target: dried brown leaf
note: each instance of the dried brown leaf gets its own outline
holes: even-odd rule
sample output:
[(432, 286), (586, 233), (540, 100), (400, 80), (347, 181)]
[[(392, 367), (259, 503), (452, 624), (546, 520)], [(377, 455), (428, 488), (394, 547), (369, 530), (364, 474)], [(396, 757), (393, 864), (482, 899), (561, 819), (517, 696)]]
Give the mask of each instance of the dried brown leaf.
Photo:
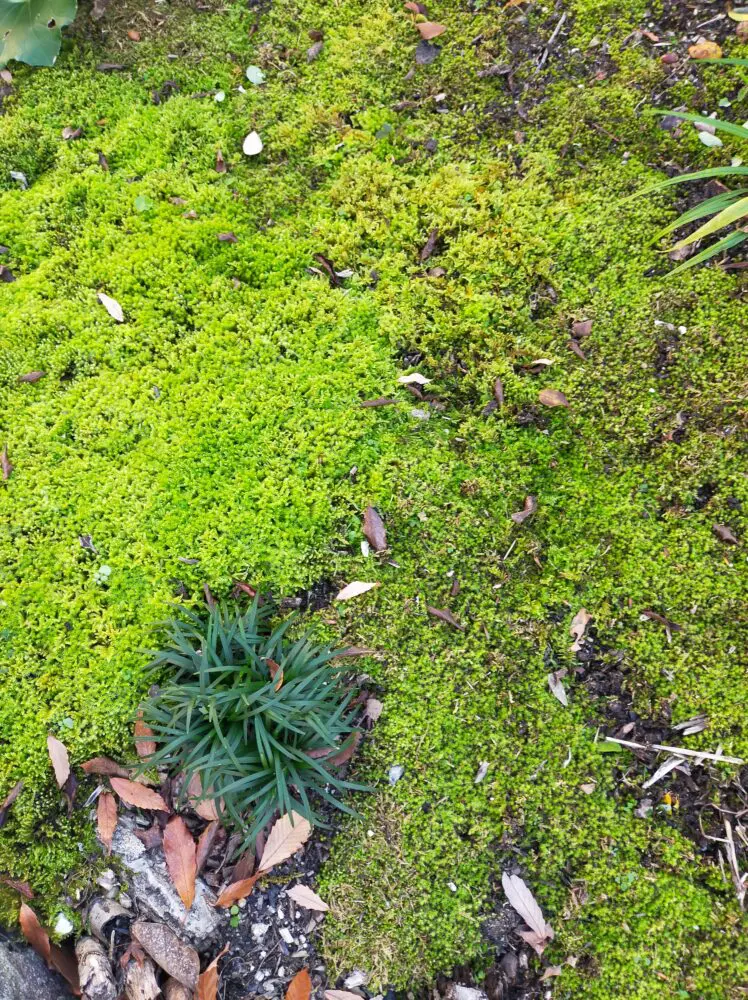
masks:
[(9, 458), (7, 443), (0, 454), (0, 473), (2, 477), (2, 480), (7, 482), (12, 472), (14, 467)]
[(63, 743), (51, 734), (49, 734), (47, 740), (47, 746), (49, 755), (54, 771), (58, 787), (62, 788), (67, 781), (70, 775), (70, 768), (68, 752)]
[(102, 151), (98, 151), (98, 161), (101, 168), (104, 172), (109, 172), (109, 165), (107, 159)]
[[(419, 255), (419, 261), (424, 262), (431, 257), (435, 249), (439, 239), (439, 229), (435, 227), (429, 233), (426, 242), (422, 248)], [(420, 24), (416, 26), (420, 29), (426, 25)]]
[(287, 891), (287, 895), (295, 901), (299, 905), (308, 909), (323, 912), (328, 911), (329, 907), (315, 892), (305, 885), (299, 884)]
[(398, 399), (383, 397), (379, 397), (379, 398), (361, 401), (359, 405), (364, 408), (371, 408), (392, 405), (396, 405), (399, 401)]
[(314, 258), (327, 274), (331, 287), (340, 287), (342, 283), (331, 260), (321, 253), (315, 253)]
[(465, 626), (459, 622), (459, 621), (449, 609), (439, 609), (431, 606), (427, 606), (426, 610), (431, 615), (459, 630), (464, 630)]
[(167, 824), (163, 836), (163, 849), (170, 877), (186, 909), (190, 910), (195, 896), (195, 882), (197, 871), (195, 841), (181, 816), (173, 816)]
[(718, 539), (729, 544), (738, 545), (739, 541), (729, 527), (715, 523), (712, 527), (713, 532)]
[(570, 350), (574, 353), (582, 360), (588, 360), (586, 355), (579, 344), (574, 340), (570, 340), (567, 345)]
[(265, 872), (289, 858), (305, 844), (311, 834), (311, 827), (310, 822), (295, 811), (290, 814), (285, 814), (278, 819), (272, 828), (267, 841), (258, 866), (259, 870)]
[(232, 231), (217, 233), (217, 239), (222, 242), (233, 243), (238, 243), (238, 238)]
[(559, 407), (557, 406), (567, 407), (570, 405), (568, 400), (564, 393), (559, 390), (551, 388), (547, 388), (540, 391), (538, 398), (542, 404), (551, 407)]
[(156, 753), (156, 744), (153, 738), (153, 730), (139, 717), (135, 723), (134, 730), (135, 745), (138, 756), (142, 758), (147, 758)]
[(187, 787), (186, 794), (191, 807), (201, 818), (211, 822), (219, 819), (218, 809), (215, 800), (211, 797), (212, 789), (207, 789), (206, 798), (200, 798), (203, 794), (202, 785), (199, 773), (194, 772), (191, 777)]
[(345, 587), (337, 594), (335, 599), (340, 601), (347, 600), (361, 595), (379, 586), (380, 582), (373, 582), (353, 581)]
[(570, 635), (575, 639), (569, 650), (577, 653), (581, 648), (581, 641), (584, 636), (587, 625), (591, 621), (593, 616), (584, 608), (581, 608), (573, 618), (570, 628)]
[(501, 379), (497, 377), (494, 382), (493, 393), (496, 402), (499, 407), (504, 405), (505, 398), (503, 384)]
[(197, 988), (200, 962), (196, 949), (185, 943), (164, 923), (139, 920), (133, 923), (131, 927), (132, 936), (160, 968), (183, 985), (193, 990)]
[(364, 716), (373, 723), (377, 722), (383, 710), (383, 703), (379, 700), (373, 697), (369, 697), (366, 702)]
[(508, 901), (513, 908), (522, 918), (530, 929), (539, 935), (553, 938), (553, 931), (546, 923), (541, 909), (528, 886), (520, 877), (504, 872), (502, 876), (502, 885)]
[(572, 325), (572, 337), (579, 339), (590, 335), (592, 330), (593, 321), (588, 319), (581, 321), (575, 321)]
[(124, 778), (128, 778), (130, 773), (129, 771), (110, 758), (106, 757), (95, 757), (83, 763), (81, 767), (85, 773), (106, 776), (112, 776)]
[(415, 2), (415, 0), (406, 0), (404, 5), (407, 10), (415, 14), (419, 14), (428, 18), (428, 14), (425, 5), (419, 2)]
[(547, 679), (551, 692), (563, 706), (568, 707), (568, 698), (561, 679), (566, 675), (566, 670), (562, 669), (548, 675)]
[(229, 951), (229, 946), (225, 945), (221, 951), (199, 977), (198, 981), (197, 996), (197, 1000), (216, 1000), (217, 996), (219, 979), (218, 966), (219, 960)]
[(29, 899), (34, 899), (34, 893), (28, 882), (13, 879), (8, 876), (0, 876), (0, 882), (10, 888), (18, 892), (26, 898)]
[(70, 986), (73, 993), (80, 996), (80, 986), (78, 976), (77, 962), (72, 954), (51, 942), (47, 933), (41, 926), (33, 910), (22, 902), (19, 914), (19, 923), (23, 935), (36, 952), (42, 957), (49, 967), (56, 969), (66, 980)]
[(535, 513), (538, 506), (537, 499), (534, 495), (529, 495), (525, 498), (522, 511), (512, 513), (511, 520), (516, 524), (520, 525)]
[(349, 761), (357, 750), (362, 738), (362, 734), (360, 730), (355, 730), (346, 741), (341, 750), (330, 757), (325, 757), (325, 762), (335, 766), (341, 766)]
[(267, 658), (266, 660), (270, 675), (271, 681), (275, 681), (274, 687), (274, 691), (279, 691), (283, 684), (284, 678), (284, 672), (282, 667), (273, 658)]
[(107, 856), (111, 853), (112, 841), (117, 824), (117, 807), (115, 797), (107, 791), (103, 791), (99, 796), (97, 804), (97, 831), (99, 838), (106, 849)]
[(363, 534), (375, 552), (386, 550), (387, 546), (387, 540), (386, 531), (383, 520), (375, 508), (370, 505), (365, 511), (363, 525)]
[(228, 907), (234, 904), (240, 899), (247, 897), (252, 891), (257, 881), (266, 872), (258, 871), (251, 877), (234, 882), (223, 889), (218, 898), (215, 905), (222, 907)]
[(285, 1000), (310, 1000), (312, 989), (312, 983), (310, 975), (307, 969), (301, 969), (294, 977), (291, 981), (286, 992)]
[(74, 127), (68, 126), (62, 129), (62, 138), (67, 141), (77, 139), (81, 136), (83, 131), (81, 127)]
[(216, 839), (221, 829), (220, 824), (214, 820), (207, 825), (201, 834), (198, 841), (195, 855), (196, 869), (199, 873), (204, 866), (212, 851)]
[(642, 610), (641, 615), (648, 619), (658, 622), (671, 632), (678, 632), (683, 631), (683, 626), (677, 624), (660, 614), (650, 610)]
[(34, 384), (44, 377), (46, 373), (40, 369), (36, 371), (32, 371), (18, 376), (17, 381), (20, 383)]
[(23, 788), (23, 781), (18, 781), (13, 787), (7, 795), (0, 808), (0, 829), (5, 824), (10, 809)]
[(308, 63), (313, 62), (320, 54), (324, 46), (324, 40), (318, 40), (306, 50), (306, 59)]
[(160, 794), (141, 784), (124, 778), (112, 776), (110, 782), (114, 790), (124, 802), (137, 808), (169, 812), (169, 808)]
[(222, 174), (227, 172), (227, 166), (221, 150), (219, 148), (216, 153), (216, 163), (215, 168), (216, 172)]
[(704, 40), (689, 47), (688, 52), (690, 57), (695, 60), (721, 58), (722, 56), (722, 49), (720, 45), (714, 41)]
[(426, 21), (417, 23), (416, 26), (421, 36), (422, 40), (429, 41), (447, 31), (444, 25), (434, 22)]

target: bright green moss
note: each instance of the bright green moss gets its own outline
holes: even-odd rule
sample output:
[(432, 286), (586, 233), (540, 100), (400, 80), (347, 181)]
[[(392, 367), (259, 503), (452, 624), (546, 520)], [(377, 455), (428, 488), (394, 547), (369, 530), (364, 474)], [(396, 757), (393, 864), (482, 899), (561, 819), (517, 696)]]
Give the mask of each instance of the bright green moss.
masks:
[[(713, 537), (714, 521), (747, 538), (742, 279), (709, 268), (668, 283), (652, 238), (674, 214), (670, 196), (624, 202), (661, 158), (715, 164), (738, 150), (705, 151), (690, 133), (679, 142), (636, 114), (664, 79), (661, 63), (621, 42), (644, 18), (643, 5), (575, 1), (566, 6), (572, 38), (539, 76), (520, 57), (516, 78), (537, 101), (519, 119), (502, 78), (476, 75), (487, 66), (517, 59), (514, 32), (549, 32), (558, 17), (538, 9), (512, 29), (495, 5), (441, 3), (431, 14), (448, 26), (440, 59), (408, 80), (417, 35), (397, 4), (364, 0), (345, 4), (292, 2), (270, 10), (249, 42), (250, 16), (237, 5), (221, 16), (171, 13), (166, 35), (117, 52), (130, 69), (105, 75), (93, 67), (110, 53), (70, 40), (55, 71), (16, 73), (17, 95), (0, 121), (0, 159), (29, 176), (28, 192), (0, 176), (0, 233), (18, 282), (0, 285), (0, 442), (7, 440), (16, 471), (0, 493), (0, 741), (0, 794), (21, 776), (28, 784), (0, 838), (0, 869), (30, 880), (51, 909), (63, 872), (77, 888), (94, 846), (81, 810), (68, 822), (53, 786), (44, 743), (50, 729), (65, 740), (76, 763), (98, 753), (131, 754), (128, 719), (147, 684), (141, 647), (178, 592), (227, 594), (236, 576), (286, 595), (319, 579), (379, 579), (379, 591), (313, 618), (320, 632), (382, 651), (366, 663), (386, 707), (356, 770), (378, 790), (359, 804), (366, 821), (345, 826), (322, 878), (332, 906), (324, 946), (335, 969), (369, 968), (376, 983), (417, 984), (458, 962), (490, 960), (480, 932), (511, 844), (524, 851), (526, 875), (558, 934), (548, 958), (580, 957), (554, 984), (558, 997), (727, 1000), (748, 973), (734, 891), (660, 810), (642, 821), (621, 778), (629, 755), (600, 753), (593, 741), (604, 708), (572, 674), (566, 710), (548, 692), (546, 654), (573, 671), (568, 627), (579, 606), (593, 613), (600, 657), (620, 655), (625, 687), (644, 717), (709, 715), (710, 729), (688, 743), (748, 755), (745, 715), (746, 556)], [(422, 422), (410, 412), (424, 406), (396, 388), (402, 355), (416, 353), (444, 407)], [(395, 566), (360, 556), (360, 514), (371, 501), (385, 514)], [(318, 251), (354, 273), (341, 291), (307, 271)], [(609, 45), (618, 69), (591, 81), (594, 36)], [(583, 362), (567, 346), (572, 319), (594, 319)], [(426, 605), (452, 607), (468, 627), (458, 633), (425, 614)], [(542, 409), (536, 395), (544, 385), (564, 390), (571, 409)], [(538, 497), (538, 514), (520, 530), (509, 519), (530, 492)], [(115, 325), (95, 299), (100, 289), (120, 301), (127, 322)], [(249, 129), (261, 131), (266, 151), (252, 161), (239, 151)], [(325, 48), (311, 65), (304, 54), (309, 29), (325, 29)], [(266, 85), (235, 91), (249, 63), (264, 66)], [(489, 418), (481, 415), (498, 375), (507, 405)], [(418, 253), (434, 226), (443, 238), (437, 255), (423, 265)], [(358, 400), (398, 393), (398, 407), (360, 409)], [(685, 626), (670, 641), (645, 608)], [(181, 89), (160, 105), (150, 95), (168, 79)], [(83, 125), (84, 138), (65, 144), (59, 134), (67, 124)], [(16, 376), (36, 368), (48, 372), (36, 385), (18, 385)], [(554, 362), (541, 376), (520, 367), (539, 357)], [(392, 790), (385, 773), (396, 762), (407, 770)], [(674, 103), (695, 97), (690, 84), (671, 93)], [(473, 784), (481, 760), (492, 764), (482, 785)], [(224, 103), (190, 94), (225, 89)], [(84, 551), (77, 538), (89, 533), (97, 552)], [(215, 173), (218, 148), (232, 169)]]

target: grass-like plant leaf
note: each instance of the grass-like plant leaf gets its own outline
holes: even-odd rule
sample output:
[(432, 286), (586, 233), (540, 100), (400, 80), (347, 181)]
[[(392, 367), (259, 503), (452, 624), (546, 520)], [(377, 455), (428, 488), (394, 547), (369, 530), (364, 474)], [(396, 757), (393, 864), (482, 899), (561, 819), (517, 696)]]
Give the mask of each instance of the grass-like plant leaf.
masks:
[(748, 198), (742, 198), (724, 208), (706, 223), (701, 226), (693, 233), (679, 241), (676, 245), (675, 250), (684, 247), (713, 234), (725, 227), (739, 221), (748, 215)]
[(690, 267), (703, 262), (709, 259), (722, 251), (730, 249), (740, 244), (748, 238), (748, 233), (739, 231), (732, 232), (674, 269), (670, 274), (674, 275)]
[(202, 616), (187, 610), (167, 625), (167, 644), (153, 656), (152, 667), (165, 677), (159, 692), (142, 706), (144, 722), (151, 728), (158, 750), (141, 767), (159, 766), (185, 775), (184, 790), (195, 775), (199, 776), (204, 798), (212, 798), (223, 821), (244, 833), (244, 849), (275, 813), (297, 812), (314, 824), (324, 825), (313, 804), (315, 796), (345, 812), (356, 813), (337, 796), (344, 790), (365, 790), (365, 786), (342, 780), (326, 758), (335, 756), (357, 733), (350, 705), (354, 692), (343, 687), (340, 670), (333, 662), (337, 652), (304, 636), (293, 641), (287, 637), (290, 619), (271, 629), (271, 609), (256, 600), (244, 614), (218, 605)]

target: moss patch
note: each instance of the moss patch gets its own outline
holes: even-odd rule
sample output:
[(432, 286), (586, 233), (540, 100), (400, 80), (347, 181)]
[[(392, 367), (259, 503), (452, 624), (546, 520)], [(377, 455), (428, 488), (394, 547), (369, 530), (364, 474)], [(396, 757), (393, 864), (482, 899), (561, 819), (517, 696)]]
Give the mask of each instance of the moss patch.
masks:
[[(0, 671), (0, 792), (22, 777), (27, 784), (0, 839), (0, 869), (30, 880), (50, 907), (67, 874), (71, 895), (95, 849), (82, 809), (67, 820), (51, 779), (44, 741), (50, 729), (66, 742), (76, 763), (99, 753), (130, 753), (129, 716), (147, 684), (141, 648), (174, 597), (229, 593), (235, 576), (286, 594), (324, 578), (381, 580), (374, 594), (319, 614), (320, 630), (382, 651), (365, 665), (384, 694), (385, 711), (357, 766), (378, 788), (338, 839), (322, 887), (334, 905), (325, 930), (326, 952), (335, 969), (369, 968), (377, 983), (419, 984), (458, 962), (488, 962), (481, 926), (516, 845), (527, 878), (558, 934), (549, 959), (580, 958), (557, 982), (556, 995), (576, 998), (731, 997), (748, 972), (734, 890), (683, 835), (659, 798), (649, 820), (634, 816), (638, 775), (628, 754), (601, 754), (593, 739), (607, 705), (589, 693), (597, 672), (615, 666), (641, 717), (677, 721), (705, 711), (711, 728), (685, 743), (748, 755), (744, 710), (746, 556), (713, 537), (714, 521), (746, 538), (743, 279), (709, 268), (668, 283), (651, 239), (674, 214), (669, 197), (621, 204), (662, 159), (717, 163), (739, 150), (706, 151), (690, 135), (678, 142), (635, 111), (665, 77), (660, 63), (622, 43), (643, 14), (640, 5), (566, 3), (567, 28), (540, 75), (515, 50), (524, 33), (542, 53), (561, 14), (444, 2), (431, 14), (448, 26), (438, 60), (411, 76), (417, 34), (396, 3), (369, 0), (345, 5), (286, 3), (258, 16), (233, 5), (217, 15), (173, 9), (165, 38), (148, 9), (140, 43), (125, 42), (126, 12), (119, 12), (104, 47), (83, 21), (54, 71), (18, 71), (0, 123), (0, 161), (27, 174), (29, 190), (0, 175), (0, 232), (17, 282), (1, 285), (0, 430), (16, 469), (0, 494)], [(369, 502), (385, 515), (395, 566), (360, 555), (360, 515)], [(576, 674), (567, 629), (581, 605), (594, 614), (595, 662)], [(433, 380), (434, 407), (396, 388), (397, 375), (413, 366)], [(340, 289), (308, 271), (317, 252), (355, 273)], [(572, 320), (593, 319), (584, 362), (567, 348)], [(571, 705), (564, 709), (548, 691), (547, 673), (566, 665)], [(428, 615), (426, 606), (450, 606), (466, 627), (459, 633)], [(562, 389), (572, 407), (549, 410), (537, 402), (541, 387)], [(115, 325), (96, 300), (102, 290), (122, 303), (126, 322)], [(260, 158), (243, 158), (240, 141), (254, 127), (266, 143)], [(508, 59), (517, 64), (515, 94), (504, 77), (477, 74)], [(510, 519), (531, 493), (539, 512), (520, 529)], [(323, 53), (307, 64), (308, 29), (325, 29)], [(597, 80), (590, 53), (605, 44), (614, 63)], [(483, 416), (496, 377), (504, 383), (505, 407)], [(436, 254), (423, 264), (418, 255), (432, 228), (441, 234)], [(395, 394), (397, 406), (366, 410), (359, 400)], [(243, 76), (249, 63), (262, 66), (267, 83), (256, 89)], [(671, 639), (646, 609), (684, 626)], [(406, 767), (393, 789), (385, 775), (394, 762)], [(31, 369), (47, 372), (35, 385), (16, 381)], [(81, 140), (60, 139), (67, 125), (84, 127)], [(553, 362), (538, 375), (524, 366), (540, 357)], [(126, 65), (114, 74), (95, 69), (104, 59)], [(473, 784), (480, 761), (491, 763), (485, 781)], [(214, 170), (219, 148), (231, 170)]]

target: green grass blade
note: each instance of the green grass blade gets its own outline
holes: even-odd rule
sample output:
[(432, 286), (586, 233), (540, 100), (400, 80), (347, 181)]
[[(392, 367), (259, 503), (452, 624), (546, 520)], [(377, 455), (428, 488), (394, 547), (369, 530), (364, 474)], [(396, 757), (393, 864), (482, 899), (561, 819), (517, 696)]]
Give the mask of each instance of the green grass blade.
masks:
[(694, 232), (677, 243), (674, 249), (679, 249), (715, 233), (721, 229), (738, 221), (748, 215), (748, 197), (744, 197), (724, 209)]
[(692, 258), (681, 264), (668, 274), (668, 278), (707, 260), (724, 250), (727, 250), (738, 245), (748, 238), (748, 233), (740, 232), (732, 232)]

